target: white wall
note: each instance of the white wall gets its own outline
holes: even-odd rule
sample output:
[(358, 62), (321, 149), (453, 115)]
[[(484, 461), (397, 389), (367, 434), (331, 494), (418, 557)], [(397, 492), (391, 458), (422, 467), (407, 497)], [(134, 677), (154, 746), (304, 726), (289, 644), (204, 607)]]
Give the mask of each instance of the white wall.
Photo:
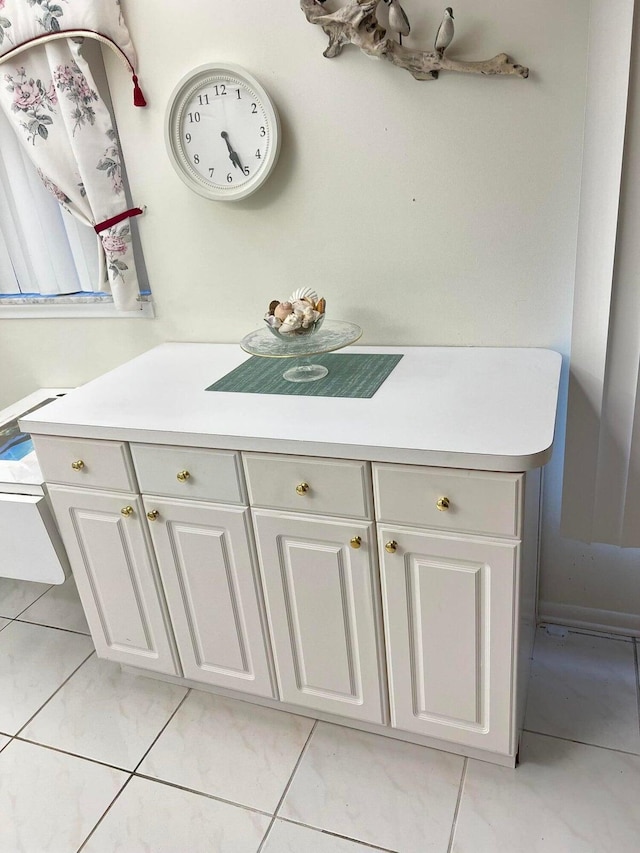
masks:
[[(311, 284), (327, 297), (330, 314), (362, 324), (365, 344), (469, 345), (550, 347), (568, 354), (576, 244), (587, 50), (588, 4), (581, 0), (523, 2), (459, 0), (454, 8), (457, 34), (451, 53), (461, 58), (489, 58), (502, 50), (533, 69), (529, 80), (443, 73), (438, 81), (420, 83), (388, 63), (371, 61), (352, 47), (332, 61), (321, 56), (327, 40), (320, 29), (307, 23), (295, 0), (188, 0), (180, 8), (153, 0), (121, 0), (139, 56), (139, 77), (149, 105), (145, 110), (132, 107), (131, 82), (117, 58), (105, 56), (135, 203), (149, 206), (139, 224), (157, 310), (157, 320), (4, 320), (0, 327), (1, 405), (42, 385), (73, 385), (83, 382), (164, 340), (236, 341), (258, 324), (270, 299), (286, 297), (294, 286)], [(246, 201), (230, 205), (208, 202), (188, 190), (173, 172), (165, 152), (163, 135), (164, 109), (173, 86), (191, 68), (218, 59), (242, 64), (262, 82), (278, 105), (284, 127), (280, 164), (264, 189)], [(430, 46), (444, 7), (432, 2), (402, 1), (414, 25), (412, 44)], [(545, 534), (557, 544), (558, 483), (551, 476)], [(543, 589), (547, 573), (564, 576), (569, 565), (544, 566)], [(568, 551), (576, 559), (576, 543), (565, 543)], [(590, 594), (568, 585), (586, 601)]]

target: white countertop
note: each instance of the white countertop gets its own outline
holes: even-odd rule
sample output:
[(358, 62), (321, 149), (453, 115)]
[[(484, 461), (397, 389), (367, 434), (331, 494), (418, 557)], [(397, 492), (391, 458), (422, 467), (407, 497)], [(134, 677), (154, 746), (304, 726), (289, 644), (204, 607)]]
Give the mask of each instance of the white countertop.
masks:
[(527, 348), (427, 347), (349, 347), (349, 353), (402, 353), (404, 357), (371, 399), (358, 399), (210, 392), (206, 388), (250, 357), (236, 344), (167, 343), (155, 348), (20, 420), (21, 426), (33, 434), (41, 434), (325, 456), (500, 471), (523, 471), (544, 465), (551, 457), (562, 356), (550, 350)]

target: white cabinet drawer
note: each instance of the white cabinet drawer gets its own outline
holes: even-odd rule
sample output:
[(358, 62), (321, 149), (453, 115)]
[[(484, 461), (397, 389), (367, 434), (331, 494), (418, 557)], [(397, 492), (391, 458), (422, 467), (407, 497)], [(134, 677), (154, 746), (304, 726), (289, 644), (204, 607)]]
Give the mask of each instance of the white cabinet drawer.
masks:
[(45, 480), (49, 483), (60, 483), (83, 487), (98, 488), (121, 491), (137, 491), (136, 480), (127, 444), (123, 442), (32, 435), (36, 453)]
[(370, 519), (372, 515), (371, 486), (369, 466), (367, 462), (335, 460), (270, 454), (243, 453), (251, 506), (364, 519)]
[(146, 494), (153, 494), (237, 504), (245, 504), (246, 500), (239, 452), (158, 445), (131, 444), (131, 451), (141, 491)]
[(521, 525), (523, 474), (494, 473), (388, 464), (373, 464), (373, 478), (377, 521), (465, 532), (473, 532), (507, 536), (519, 536)]

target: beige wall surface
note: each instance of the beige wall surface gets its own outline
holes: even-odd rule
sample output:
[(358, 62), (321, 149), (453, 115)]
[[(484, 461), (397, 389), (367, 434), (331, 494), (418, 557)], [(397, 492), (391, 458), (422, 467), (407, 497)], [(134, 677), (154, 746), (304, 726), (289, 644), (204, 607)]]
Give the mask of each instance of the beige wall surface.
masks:
[[(165, 340), (234, 342), (259, 324), (267, 303), (301, 285), (312, 285), (327, 298), (330, 315), (362, 324), (365, 344), (520, 346), (549, 347), (568, 354), (579, 201), (589, 4), (581, 0), (523, 2), (458, 0), (452, 56), (483, 60), (503, 51), (532, 70), (529, 80), (443, 73), (438, 81), (418, 83), (405, 72), (348, 48), (333, 61), (321, 56), (327, 41), (320, 29), (307, 23), (296, 0), (189, 0), (180, 6), (149, 0), (121, 0), (138, 54), (140, 79), (149, 107), (133, 108), (130, 76), (109, 50), (105, 57), (134, 203), (148, 206), (138, 222), (157, 313), (156, 320), (0, 320), (0, 407), (42, 385), (78, 385)], [(283, 126), (280, 162), (266, 186), (250, 199), (232, 204), (213, 203), (189, 191), (173, 171), (164, 144), (164, 116), (169, 95), (180, 78), (193, 67), (216, 60), (237, 63), (255, 75), (276, 101)], [(414, 27), (408, 44), (430, 47), (443, 10), (438, 4), (402, 0)], [(559, 486), (552, 473), (546, 528), (555, 539)], [(544, 573), (563, 574), (565, 566), (543, 566)], [(554, 579), (554, 594), (564, 595)]]

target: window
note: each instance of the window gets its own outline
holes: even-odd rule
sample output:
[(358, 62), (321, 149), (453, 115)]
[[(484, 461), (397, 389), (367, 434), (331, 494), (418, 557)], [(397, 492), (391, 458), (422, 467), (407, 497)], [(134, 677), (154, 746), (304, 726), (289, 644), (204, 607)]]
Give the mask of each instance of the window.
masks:
[[(104, 258), (95, 230), (63, 208), (45, 186), (36, 167), (25, 154), (10, 121), (0, 110), (0, 318), (120, 316), (154, 316), (134, 221), (129, 220), (140, 289), (138, 310), (117, 310), (110, 293), (99, 289), (104, 277)], [(90, 61), (92, 74), (100, 87), (100, 95), (113, 117), (99, 45), (85, 40), (82, 50), (83, 58)], [(1, 76), (10, 75), (17, 81), (15, 68), (19, 71), (20, 61), (2, 66)], [(58, 87), (57, 96), (61, 100), (64, 91)], [(122, 204), (128, 194), (125, 183)]]

